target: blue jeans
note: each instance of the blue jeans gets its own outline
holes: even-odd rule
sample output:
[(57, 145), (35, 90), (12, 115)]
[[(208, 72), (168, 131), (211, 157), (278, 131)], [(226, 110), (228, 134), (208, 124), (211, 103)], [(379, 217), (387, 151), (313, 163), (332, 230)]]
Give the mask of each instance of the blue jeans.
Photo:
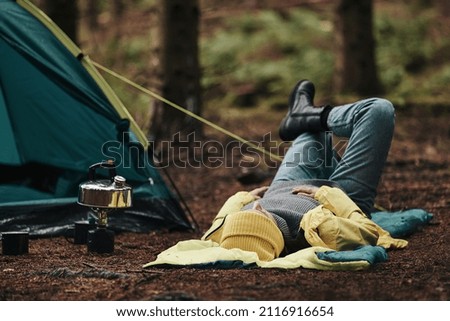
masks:
[[(370, 213), (373, 207), (378, 185), (389, 150), (393, 134), (395, 117), (393, 105), (389, 101), (378, 98), (370, 98), (354, 103), (336, 107), (331, 110), (327, 122), (330, 132), (312, 133), (304, 133), (296, 138), (287, 152), (273, 182), (282, 181), (297, 181), (307, 179), (324, 179), (336, 182), (361, 209), (364, 213)], [(348, 138), (347, 145), (341, 159), (332, 144), (332, 135)]]

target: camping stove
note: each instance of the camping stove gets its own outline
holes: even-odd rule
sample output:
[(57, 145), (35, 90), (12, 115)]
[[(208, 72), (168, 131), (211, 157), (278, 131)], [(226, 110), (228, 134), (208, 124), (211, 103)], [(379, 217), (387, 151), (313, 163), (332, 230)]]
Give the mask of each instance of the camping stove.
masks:
[[(116, 175), (115, 166), (113, 162), (101, 162), (93, 165), (89, 167), (89, 181), (81, 184), (79, 188), (78, 204), (89, 207), (96, 215), (97, 220), (95, 229), (88, 232), (87, 242), (88, 250), (92, 252), (101, 253), (112, 253), (114, 250), (114, 232), (108, 229), (108, 215), (115, 210), (122, 208), (127, 208), (132, 206), (132, 191), (131, 186), (127, 185), (124, 177)], [(95, 180), (96, 170), (100, 168), (107, 168), (109, 173), (109, 180)]]

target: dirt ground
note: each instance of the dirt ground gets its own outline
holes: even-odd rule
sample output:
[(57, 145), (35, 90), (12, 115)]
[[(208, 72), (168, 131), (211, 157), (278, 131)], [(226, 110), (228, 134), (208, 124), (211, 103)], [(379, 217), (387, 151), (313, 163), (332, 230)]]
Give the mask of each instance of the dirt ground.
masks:
[[(63, 237), (30, 240), (29, 254), (20, 256), (0, 256), (0, 300), (214, 300), (339, 300), (448, 300), (450, 291), (448, 231), (449, 225), (450, 158), (448, 153), (450, 145), (449, 114), (442, 107), (423, 114), (417, 107), (412, 111), (400, 111), (397, 116), (396, 133), (386, 169), (379, 187), (378, 204), (390, 210), (409, 208), (424, 208), (435, 215), (430, 225), (408, 237), (409, 245), (405, 250), (389, 251), (389, 260), (364, 271), (352, 272), (330, 272), (300, 269), (289, 270), (273, 269), (233, 269), (229, 270), (180, 268), (158, 268), (142, 269), (142, 265), (154, 259), (158, 253), (181, 240), (197, 238), (207, 229), (212, 219), (226, 198), (240, 190), (248, 190), (271, 181), (273, 169), (260, 184), (242, 185), (236, 178), (240, 173), (239, 167), (227, 168), (170, 169), (171, 175), (176, 181), (200, 228), (197, 232), (177, 232), (159, 231), (146, 234), (127, 233), (116, 235), (115, 250), (113, 254), (94, 254), (87, 251), (85, 246), (69, 244)], [(256, 127), (251, 123), (253, 139), (277, 129), (265, 119), (255, 119)], [(246, 129), (243, 118), (241, 125), (236, 120), (233, 127), (238, 131)]]

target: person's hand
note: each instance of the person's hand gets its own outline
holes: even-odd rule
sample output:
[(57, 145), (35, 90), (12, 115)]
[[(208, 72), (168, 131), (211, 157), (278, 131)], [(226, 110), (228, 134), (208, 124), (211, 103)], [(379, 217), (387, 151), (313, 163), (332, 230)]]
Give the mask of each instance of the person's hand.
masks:
[(292, 194), (301, 195), (303, 195), (314, 198), (315, 195), (319, 188), (315, 186), (309, 185), (299, 185), (301, 186), (297, 186), (292, 189)]
[(255, 199), (260, 199), (265, 193), (268, 189), (270, 187), (266, 186), (264, 186), (255, 189), (249, 192)]
[(253, 204), (252, 209), (257, 211), (262, 215), (264, 215), (270, 219), (275, 223), (276, 223), (276, 221), (271, 213), (266, 210), (260, 205), (259, 201), (255, 201)]

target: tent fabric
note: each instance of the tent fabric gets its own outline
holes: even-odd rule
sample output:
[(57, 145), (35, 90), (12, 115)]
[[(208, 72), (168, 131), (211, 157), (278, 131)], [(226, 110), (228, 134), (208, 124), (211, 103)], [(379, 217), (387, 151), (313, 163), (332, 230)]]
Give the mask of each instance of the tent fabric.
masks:
[[(88, 210), (76, 205), (79, 184), (87, 180), (87, 170), (92, 164), (108, 160), (115, 160), (117, 174), (125, 177), (133, 189), (133, 199), (138, 205), (117, 214), (116, 223), (121, 226), (120, 217), (137, 221), (134, 231), (146, 231), (157, 222), (157, 225), (172, 228), (190, 228), (190, 224), (179, 203), (166, 185), (160, 174), (153, 164), (145, 136), (124, 106), (78, 47), (44, 14), (27, 1), (0, 0), (0, 193), (0, 232), (26, 226), (32, 233), (41, 234), (45, 230), (59, 231), (57, 224), (61, 227)], [(74, 210), (72, 214), (62, 210), (60, 215), (68, 218), (64, 223), (57, 216), (47, 217), (46, 204), (55, 211), (54, 200), (61, 200)], [(25, 213), (32, 212), (37, 205), (45, 223), (34, 224), (32, 219), (27, 220)], [(100, 170), (99, 177), (105, 177), (105, 173)], [(125, 226), (134, 225), (129, 222)]]

